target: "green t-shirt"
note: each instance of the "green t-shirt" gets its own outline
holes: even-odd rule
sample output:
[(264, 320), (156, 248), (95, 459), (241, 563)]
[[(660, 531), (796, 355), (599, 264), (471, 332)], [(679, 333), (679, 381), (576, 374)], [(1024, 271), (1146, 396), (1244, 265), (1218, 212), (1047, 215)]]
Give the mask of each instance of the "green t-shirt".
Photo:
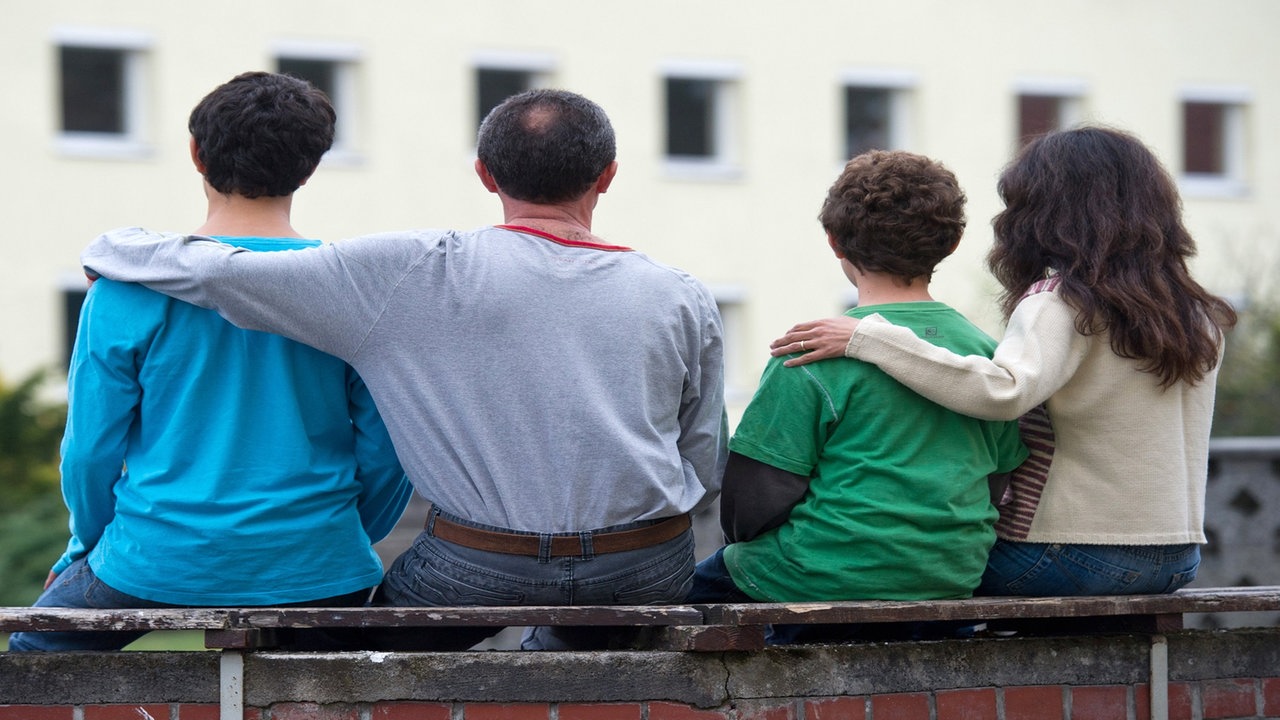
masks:
[[(990, 502), (987, 476), (1015, 469), (1027, 455), (1015, 422), (982, 421), (954, 413), (917, 395), (869, 363), (840, 357), (789, 369), (777, 357), (771, 361), (729, 444), (732, 451), (810, 479), (809, 489), (784, 524), (748, 542), (729, 544), (724, 558), (735, 584), (756, 600), (781, 602), (868, 599), (932, 599), (969, 597), (979, 582), (995, 537), (993, 525), (998, 513)], [(934, 302), (909, 302), (856, 308), (847, 314), (859, 318), (875, 313), (898, 325), (909, 327), (926, 340), (961, 354), (991, 356), (997, 343), (945, 304)]]

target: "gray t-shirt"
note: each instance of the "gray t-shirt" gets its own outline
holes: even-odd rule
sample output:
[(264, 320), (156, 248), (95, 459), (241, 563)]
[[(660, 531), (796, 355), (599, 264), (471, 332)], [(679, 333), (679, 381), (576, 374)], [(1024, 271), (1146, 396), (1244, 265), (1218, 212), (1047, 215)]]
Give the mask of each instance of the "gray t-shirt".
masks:
[(112, 231), (96, 239), (81, 256), (87, 270), (115, 280), (139, 282), (155, 290), (216, 311), (237, 326), (278, 333), (349, 361), (365, 381), (388, 427), (405, 470), (419, 492), (448, 512), (485, 524), (535, 532), (570, 532), (666, 517), (709, 506), (719, 492), (727, 435), (723, 397), (723, 354), (720, 319), (711, 293), (693, 277), (628, 249), (574, 242), (496, 227), (471, 231), (425, 230), (378, 234), (299, 251), (254, 253), (204, 238), (155, 233), (135, 228)]

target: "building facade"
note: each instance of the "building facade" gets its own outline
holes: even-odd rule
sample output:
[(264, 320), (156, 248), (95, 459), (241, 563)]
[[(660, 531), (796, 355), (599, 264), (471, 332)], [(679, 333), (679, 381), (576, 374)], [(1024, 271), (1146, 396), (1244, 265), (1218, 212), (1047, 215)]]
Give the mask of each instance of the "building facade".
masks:
[(619, 141), (620, 175), (596, 211), (597, 234), (689, 271), (715, 289), (726, 325), (731, 415), (746, 403), (768, 355), (768, 342), (795, 322), (838, 312), (856, 301), (815, 219), (826, 189), (850, 155), (872, 147), (902, 148), (930, 155), (954, 169), (970, 198), (966, 239), (935, 276), (935, 294), (998, 336), (994, 283), (982, 262), (991, 240), (990, 219), (999, 209), (994, 181), (1024, 136), (1080, 122), (1099, 122), (1131, 130), (1149, 143), (1182, 184), (1187, 221), (1201, 248), (1194, 271), (1213, 291), (1242, 298), (1280, 268), (1280, 46), (1269, 37), (1280, 25), (1280, 4), (1270, 0), (1146, 0), (1058, 2), (906, 0), (890, 3), (813, 0), (786, 4), (745, 1), (595, 3), (582, 0), (445, 2), (290, 0), (193, 5), (155, 0), (66, 0), (50, 4), (5, 0), (0, 60), (6, 76), (0, 139), (7, 168), (0, 181), (8, 230), (0, 273), (0, 377), (12, 381), (39, 367), (63, 367), (84, 285), (77, 254), (97, 232), (130, 224), (181, 232), (203, 221), (201, 183), (188, 158), (186, 119), (191, 107), (214, 86), (247, 69), (285, 70), (310, 78), (330, 93), (339, 112), (339, 141), (293, 205), (296, 228), (323, 240), (408, 227), (471, 227), (501, 221), (499, 204), (472, 173), (475, 129), (484, 110), (511, 92), (530, 86), (565, 87), (597, 100), (613, 118)]

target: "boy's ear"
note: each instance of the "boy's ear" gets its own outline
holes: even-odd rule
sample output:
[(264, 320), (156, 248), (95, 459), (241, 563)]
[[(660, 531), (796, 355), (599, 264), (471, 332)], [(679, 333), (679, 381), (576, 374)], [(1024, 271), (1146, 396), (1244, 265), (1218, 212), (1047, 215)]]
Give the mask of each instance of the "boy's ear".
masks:
[(206, 174), (206, 167), (199, 157), (199, 150), (194, 137), (191, 137), (189, 141), (189, 148), (192, 161), (199, 174), (204, 175)]
[(832, 234), (828, 231), (827, 236), (828, 242), (836, 257), (841, 260), (847, 259), (846, 258), (845, 254)]

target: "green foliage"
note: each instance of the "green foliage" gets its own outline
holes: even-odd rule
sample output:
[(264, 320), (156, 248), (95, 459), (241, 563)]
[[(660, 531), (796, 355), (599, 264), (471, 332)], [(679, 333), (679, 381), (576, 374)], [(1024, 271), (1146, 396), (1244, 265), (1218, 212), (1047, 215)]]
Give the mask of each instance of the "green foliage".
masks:
[(1280, 302), (1250, 302), (1240, 312), (1240, 323), (1228, 334), (1223, 364), (1218, 378), (1213, 431), (1214, 436), (1280, 436)]
[(0, 513), (51, 491), (56, 492), (59, 486), (58, 465), (58, 454), (66, 418), (66, 406), (40, 403), (37, 398), (37, 391), (45, 379), (45, 372), (37, 371), (13, 388), (8, 387), (0, 378), (0, 503)]
[(68, 537), (68, 514), (60, 494), (52, 493), (34, 499), (12, 510), (0, 511), (0, 579), (0, 606), (17, 606), (30, 605), (39, 595), (51, 567), (65, 549)]
[(12, 388), (0, 381), (0, 605), (27, 605), (37, 597), (50, 568), (64, 549), (68, 535), (66, 510), (60, 494), (58, 455), (66, 417), (66, 405), (41, 402), (36, 395), (45, 378), (45, 373), (38, 371)]

